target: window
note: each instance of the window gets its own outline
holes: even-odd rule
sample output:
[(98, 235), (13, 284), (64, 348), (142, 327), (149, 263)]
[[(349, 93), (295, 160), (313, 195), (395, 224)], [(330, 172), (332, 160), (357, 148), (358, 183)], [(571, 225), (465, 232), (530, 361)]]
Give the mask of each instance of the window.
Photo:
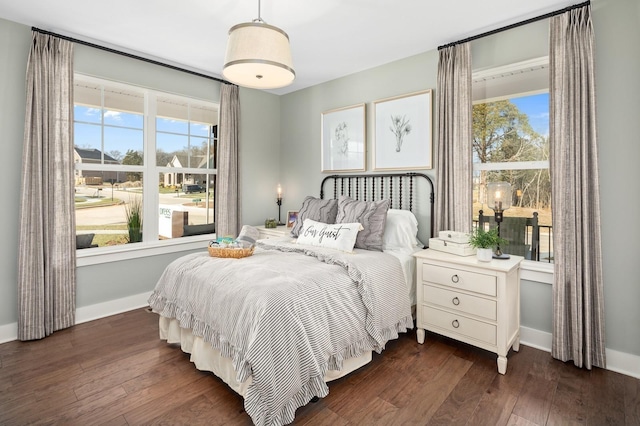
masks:
[(214, 195), (216, 163), (218, 105), (212, 103), (153, 91), (137, 87), (76, 75), (74, 91), (75, 196), (77, 235), (94, 235), (87, 247), (99, 247), (152, 241), (182, 237), (187, 228), (189, 236), (198, 233), (193, 229), (201, 229), (210, 234), (214, 217)]
[[(509, 67), (474, 73), (473, 138), (473, 218), (475, 226), (495, 227), (493, 210), (487, 204), (487, 184), (491, 182), (510, 182), (512, 189), (512, 206), (504, 212), (504, 218), (500, 225), (502, 237), (507, 239), (509, 243), (500, 247), (504, 253), (524, 256), (528, 259), (549, 262), (553, 262), (551, 191), (549, 168), (549, 100), (547, 70), (544, 58), (536, 63), (515, 64)], [(480, 212), (482, 210), (485, 221), (479, 224)], [(487, 97), (483, 99), (475, 98), (481, 96)]]

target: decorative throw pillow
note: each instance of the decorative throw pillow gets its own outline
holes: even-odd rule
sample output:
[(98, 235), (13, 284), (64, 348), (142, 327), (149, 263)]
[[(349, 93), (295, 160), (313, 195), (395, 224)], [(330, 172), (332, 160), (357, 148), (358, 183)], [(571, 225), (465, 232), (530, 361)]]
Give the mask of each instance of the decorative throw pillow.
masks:
[(252, 226), (248, 225), (244, 225), (241, 230), (240, 233), (236, 239), (236, 241), (244, 246), (253, 246), (259, 237), (259, 233), (258, 229)]
[(301, 229), (302, 229), (305, 219), (309, 219), (329, 224), (334, 224), (336, 221), (337, 209), (338, 201), (334, 199), (319, 199), (308, 195), (304, 200), (300, 209), (299, 209), (297, 218), (291, 230), (291, 236), (298, 237)]
[(416, 217), (410, 210), (388, 209), (383, 240), (383, 250), (400, 250), (412, 253), (419, 244), (417, 240), (418, 224)]
[(327, 224), (309, 219), (305, 219), (301, 230), (296, 242), (300, 244), (315, 246), (334, 249), (346, 252), (352, 253), (358, 233), (363, 228), (360, 223)]
[(364, 229), (357, 235), (355, 247), (370, 250), (382, 251), (383, 243), (383, 236), (385, 228), (387, 213), (389, 209), (389, 200), (371, 201), (370, 202), (357, 200), (351, 198), (343, 195), (338, 198), (338, 211), (336, 223), (344, 223), (357, 222), (361, 223)]

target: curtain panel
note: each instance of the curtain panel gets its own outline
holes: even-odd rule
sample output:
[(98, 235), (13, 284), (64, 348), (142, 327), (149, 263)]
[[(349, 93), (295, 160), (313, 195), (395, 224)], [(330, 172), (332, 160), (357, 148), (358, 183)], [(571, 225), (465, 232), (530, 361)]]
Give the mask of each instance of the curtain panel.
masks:
[(590, 368), (594, 366), (605, 367), (605, 335), (598, 165), (594, 63), (594, 39), (590, 4), (550, 18), (550, 159), (553, 209), (554, 276), (553, 297), (553, 325), (552, 356), (563, 361), (573, 360), (576, 366)]
[(240, 217), (238, 156), (239, 128), (239, 121), (240, 107), (238, 86), (227, 84), (221, 84), (220, 118), (217, 163), (215, 219), (217, 237), (231, 236), (236, 237), (239, 231)]
[(52, 36), (33, 32), (33, 38), (27, 66), (26, 81), (26, 106), (22, 171), (18, 258), (18, 340), (30, 340), (43, 338), (58, 330), (72, 326), (75, 322), (76, 297), (75, 212), (74, 206), (73, 115), (73, 43)]
[(472, 215), (472, 131), (471, 56), (469, 42), (441, 49), (439, 55), (436, 96), (438, 109), (437, 126), (437, 140), (435, 156), (437, 173), (436, 180), (435, 231), (448, 230), (467, 232), (471, 231)]

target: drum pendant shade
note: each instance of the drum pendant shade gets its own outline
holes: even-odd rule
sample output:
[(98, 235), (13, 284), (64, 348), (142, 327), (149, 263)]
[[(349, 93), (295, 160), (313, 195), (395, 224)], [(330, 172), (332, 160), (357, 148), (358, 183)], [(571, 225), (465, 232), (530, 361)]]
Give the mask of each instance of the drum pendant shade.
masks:
[(269, 25), (260, 19), (247, 23), (243, 23), (233, 26), (229, 31), (229, 36), (224, 64), (222, 73), (225, 79), (240, 86), (259, 89), (271, 89), (283, 87), (292, 83), (295, 78), (288, 35), (283, 31), (275, 26)]

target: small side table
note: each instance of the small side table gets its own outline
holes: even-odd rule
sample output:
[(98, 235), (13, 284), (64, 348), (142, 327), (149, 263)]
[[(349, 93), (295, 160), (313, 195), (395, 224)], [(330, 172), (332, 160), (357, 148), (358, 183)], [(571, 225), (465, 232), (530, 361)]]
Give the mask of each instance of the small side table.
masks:
[(425, 329), (469, 344), (496, 353), (498, 372), (505, 375), (507, 368), (507, 353), (511, 347), (516, 353), (519, 349), (520, 335), (520, 264), (523, 258), (519, 256), (512, 256), (507, 260), (495, 259), (489, 262), (479, 262), (475, 256), (461, 256), (429, 249), (414, 253), (416, 258), (417, 324), (417, 343), (425, 343)]
[(289, 236), (292, 229), (285, 226), (278, 226), (275, 228), (266, 228), (263, 226), (255, 226), (258, 230), (260, 235), (259, 236), (260, 239), (276, 238), (281, 237)]

